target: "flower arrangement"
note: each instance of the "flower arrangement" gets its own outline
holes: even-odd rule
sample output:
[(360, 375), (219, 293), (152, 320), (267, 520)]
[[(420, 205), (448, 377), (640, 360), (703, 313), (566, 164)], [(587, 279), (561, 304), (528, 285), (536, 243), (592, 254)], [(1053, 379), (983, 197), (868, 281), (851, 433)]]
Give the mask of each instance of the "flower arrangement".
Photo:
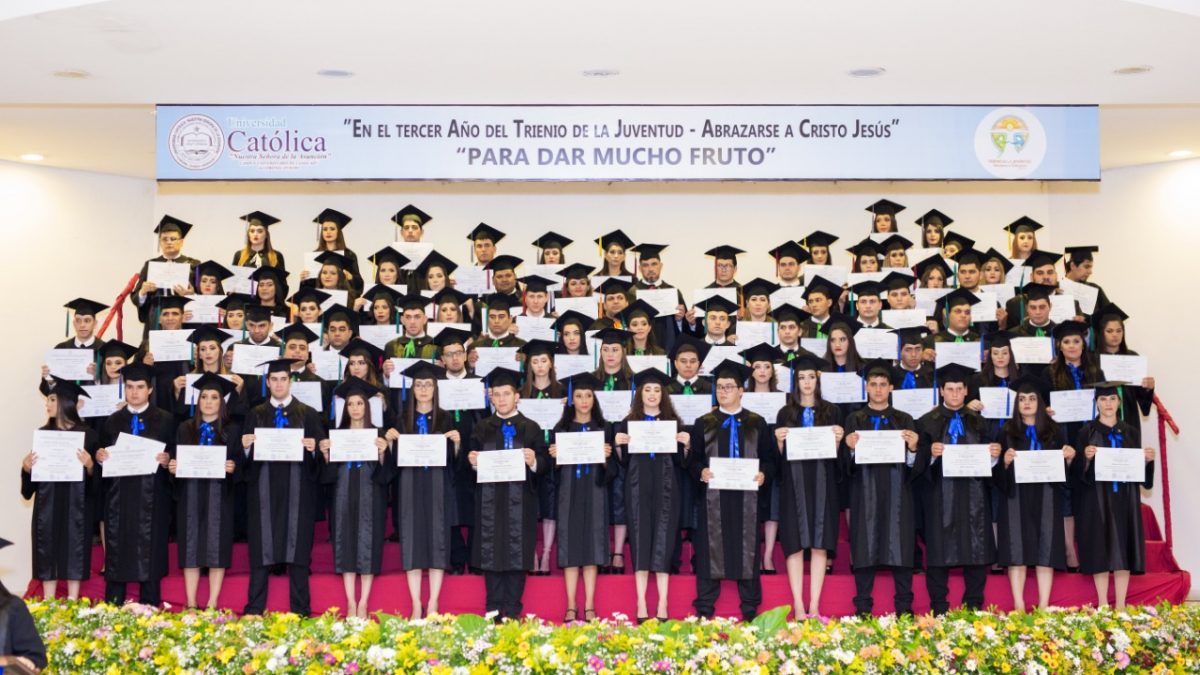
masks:
[(787, 621), (787, 606), (768, 611), (749, 624), (725, 619), (651, 622), (635, 627), (626, 617), (560, 626), (532, 618), (498, 624), (478, 615), (444, 615), (416, 621), (380, 614), (375, 620), (345, 619), (331, 613), (308, 619), (284, 613), (240, 618), (225, 612), (165, 612), (144, 606), (57, 602), (30, 602), (30, 609), (49, 649), (50, 672), (118, 674), (135, 673), (423, 673), (475, 675), (485, 673), (593, 673), (598, 674), (724, 672), (747, 673), (1106, 673), (1121, 672), (1188, 673), (1200, 671), (1200, 607), (1168, 604), (1124, 610), (1062, 609), (1011, 614), (957, 610), (943, 616), (894, 616)]

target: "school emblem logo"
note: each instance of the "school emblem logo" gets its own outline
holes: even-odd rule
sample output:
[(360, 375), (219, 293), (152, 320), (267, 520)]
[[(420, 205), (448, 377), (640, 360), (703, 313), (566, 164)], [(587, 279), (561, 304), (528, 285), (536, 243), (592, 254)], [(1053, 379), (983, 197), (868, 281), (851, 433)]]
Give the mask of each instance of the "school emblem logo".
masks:
[(224, 136), (218, 123), (211, 117), (201, 114), (189, 114), (178, 120), (169, 130), (168, 145), (171, 156), (178, 165), (189, 170), (202, 170), (213, 166), (219, 159), (224, 149)]
[(974, 144), (977, 159), (990, 174), (999, 178), (1012, 179), (1024, 178), (1032, 174), (1041, 164), (1046, 152), (1047, 142), (1045, 131), (1037, 117), (1029, 109), (1015, 108), (1001, 108), (989, 112), (980, 122), (975, 131)]

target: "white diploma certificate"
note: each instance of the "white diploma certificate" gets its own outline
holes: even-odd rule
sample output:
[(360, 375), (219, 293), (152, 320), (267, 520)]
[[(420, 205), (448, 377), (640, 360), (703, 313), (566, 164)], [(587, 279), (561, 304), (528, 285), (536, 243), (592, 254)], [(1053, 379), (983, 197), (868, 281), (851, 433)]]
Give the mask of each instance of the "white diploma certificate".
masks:
[(155, 284), (158, 289), (171, 290), (178, 286), (186, 287), (191, 285), (192, 269), (189, 264), (158, 261), (149, 261), (147, 269), (147, 281)]
[(148, 345), (149, 351), (154, 357), (155, 362), (192, 361), (192, 344), (188, 341), (193, 329), (181, 329), (179, 330), (150, 330), (148, 336)]
[(860, 356), (866, 359), (873, 359), (880, 358), (894, 361), (899, 356), (899, 336), (887, 329), (871, 328), (862, 328), (853, 337), (855, 345)]
[(902, 463), (906, 461), (906, 449), (901, 430), (886, 430), (876, 431), (857, 431), (859, 437), (854, 452), (855, 464), (873, 464)]
[(445, 467), (447, 462), (447, 438), (441, 434), (401, 434), (396, 442), (396, 450), (397, 466), (404, 467)]
[(85, 432), (42, 430), (34, 430), (32, 451), (36, 459), (31, 471), (31, 479), (35, 482), (82, 482), (84, 474), (84, 469), (77, 455), (78, 450), (83, 449)]
[(521, 414), (538, 424), (539, 428), (545, 431), (551, 431), (562, 417), (565, 403), (565, 399), (540, 399), (527, 398), (518, 400), (518, 409)]
[(378, 431), (374, 428), (364, 428), (362, 429), (333, 429), (329, 430), (330, 452), (330, 462), (350, 462), (355, 461), (362, 462), (377, 461), (379, 457), (379, 452), (375, 442), (378, 437)]
[(1098, 299), (1099, 288), (1063, 277), (1059, 279), (1059, 287), (1067, 294), (1074, 297), (1079, 304), (1084, 314), (1090, 315), (1095, 312)]
[(1146, 462), (1143, 448), (1122, 448), (1098, 447), (1094, 460), (1095, 478), (1098, 481), (1141, 483), (1145, 481)]
[(926, 326), (926, 314), (924, 310), (918, 309), (886, 309), (881, 311), (881, 320), (887, 325), (895, 329)]
[(48, 350), (44, 361), (49, 368), (50, 374), (67, 380), (84, 381), (94, 380), (98, 374), (94, 375), (87, 372), (87, 367), (95, 363), (95, 353), (93, 349), (78, 349), (65, 348)]
[(979, 298), (979, 302), (971, 306), (971, 321), (976, 323), (985, 322), (993, 322), (997, 321), (998, 300), (996, 294), (989, 292), (979, 292), (975, 294)]
[(390, 360), (393, 365), (393, 370), (387, 381), (387, 386), (394, 389), (405, 388), (411, 388), (413, 383), (411, 377), (402, 374), (405, 370), (419, 362), (432, 362), (427, 359), (396, 357), (392, 357)]
[(1063, 454), (1060, 448), (1053, 450), (1027, 451), (1017, 451), (1013, 466), (1015, 474), (1015, 480), (1017, 484), (1030, 483), (1060, 483), (1065, 482), (1065, 467)]
[(743, 360), (740, 354), (741, 348), (733, 345), (717, 345), (711, 347), (702, 364), (699, 373), (702, 376), (709, 376), (716, 367), (725, 360), (729, 360), (741, 364)]
[(318, 412), (323, 412), (323, 400), (322, 383), (317, 381), (293, 381), (290, 386), (290, 392), (293, 397), (312, 408)]
[(677, 452), (677, 441), (676, 436), (678, 432), (677, 421), (628, 421), (628, 433), (630, 437), (628, 448), (629, 454), (648, 454), (652, 453), (673, 454)]
[(577, 355), (559, 354), (554, 355), (555, 372), (561, 381), (578, 374), (591, 371), (595, 369), (595, 360), (592, 355), (582, 354)]
[(476, 296), (484, 295), (492, 292), (491, 279), (490, 273), (483, 268), (466, 265), (457, 267), (455, 274), (455, 289), (467, 295)]
[(1060, 323), (1073, 320), (1076, 315), (1076, 301), (1073, 296), (1065, 294), (1052, 294), (1050, 297), (1051, 303), (1050, 320), (1056, 323)]
[(477, 456), (477, 483), (517, 482), (525, 480), (525, 463), (523, 449), (511, 449), (509, 450), (495, 450), (479, 452)]
[[(699, 288), (694, 290), (692, 295), (693, 305), (700, 304), (713, 297), (719, 296), (733, 304), (737, 305), (737, 289), (731, 286), (729, 287)], [(698, 314), (697, 319), (699, 319), (704, 310), (697, 309)]]
[(222, 479), (226, 476), (225, 467), (227, 456), (227, 450), (225, 446), (179, 445), (176, 449), (176, 470), (175, 477), (182, 479)]
[(103, 463), (102, 474), (105, 478), (148, 475), (155, 472), (159, 466), (156, 456), (167, 448), (164, 443), (148, 438), (136, 436), (121, 432), (115, 444), (107, 448), (110, 457)]
[(215, 324), (220, 322), (220, 309), (216, 304), (226, 299), (225, 295), (195, 295), (189, 296), (189, 302), (185, 306), (185, 313), (190, 311), (191, 315), (187, 322), (192, 323)]
[(465, 378), (458, 380), (447, 379), (438, 381), (438, 389), (439, 407), (446, 411), (484, 409), (485, 405), (485, 393), (482, 379), (476, 378)]
[(568, 311), (576, 311), (594, 320), (598, 318), (598, 304), (596, 300), (593, 296), (586, 296), (582, 297), (556, 298), (553, 300), (555, 311), (560, 316)]
[(557, 338), (554, 327), (555, 319), (542, 317), (531, 317), (519, 315), (514, 318), (516, 324), (519, 328), (519, 337), (527, 342), (535, 339), (555, 342)]
[(893, 407), (909, 414), (915, 420), (932, 410), (937, 404), (936, 390), (930, 388), (906, 390), (893, 389), (891, 397)]
[(632, 398), (633, 392), (629, 390), (601, 391), (597, 390), (593, 393), (600, 407), (605, 421), (612, 422), (617, 422), (622, 420), (627, 416), (632, 405)]
[(806, 264), (804, 267), (804, 286), (809, 286), (816, 277), (820, 277), (838, 286), (842, 286), (846, 284), (850, 271), (850, 267), (840, 266), (820, 265)]
[(744, 320), (746, 321), (738, 321), (736, 327), (737, 341), (739, 348), (744, 349), (763, 343), (774, 345), (778, 342), (775, 330), (776, 326), (774, 322), (763, 322)]
[(520, 366), (516, 358), (519, 347), (479, 347), (474, 350), (478, 355), (475, 367), (475, 374), (480, 377), (484, 377), (489, 374), (498, 366), (514, 372)]
[(829, 426), (822, 427), (789, 427), (785, 443), (787, 461), (799, 461), (825, 459), (837, 459), (837, 446), (833, 427)]
[(673, 406), (683, 425), (687, 426), (693, 424), (697, 418), (711, 412), (714, 405), (710, 394), (671, 394), (670, 398)]
[(1055, 411), (1053, 418), (1057, 423), (1086, 422), (1095, 418), (1094, 400), (1095, 396), (1095, 389), (1090, 389), (1055, 391), (1050, 392), (1049, 407)]
[(390, 247), (395, 250), (410, 261), (401, 268), (405, 270), (415, 270), (434, 248), (432, 242), (415, 242), (397, 241), (390, 244)]
[(713, 474), (708, 484), (709, 489), (714, 490), (741, 491), (757, 491), (759, 487), (756, 480), (756, 476), (759, 471), (759, 463), (758, 459), (742, 458), (711, 457), (709, 461), (709, 468)]
[(1048, 337), (1015, 337), (1009, 342), (1014, 360), (1019, 364), (1049, 364), (1053, 358), (1052, 338)]
[(232, 372), (242, 375), (258, 375), (265, 374), (266, 367), (259, 365), (280, 357), (279, 346), (266, 345), (235, 344), (232, 348), (233, 352)]
[(664, 373), (668, 373), (668, 357), (665, 355), (628, 355), (626, 359), (631, 369), (635, 374), (654, 367)]
[(975, 371), (979, 371), (981, 367), (982, 353), (982, 343), (977, 341), (959, 343), (955, 342), (935, 342), (936, 359), (935, 364), (936, 368), (940, 368), (948, 364), (953, 363), (967, 367)]
[(605, 463), (604, 450), (604, 431), (588, 431), (586, 432), (561, 432), (555, 434), (556, 452), (556, 464), (561, 465), (600, 464)]
[(659, 317), (674, 316), (677, 307), (680, 303), (678, 290), (673, 288), (662, 288), (658, 289), (636, 289), (637, 299), (645, 301), (657, 311)]
[(82, 385), (83, 390), (88, 393), (89, 397), (85, 399), (80, 399), (79, 413), (83, 417), (105, 417), (115, 412), (120, 408), (120, 404), (123, 400), (120, 394), (121, 385), (113, 384), (107, 385)]
[(768, 424), (775, 424), (779, 410), (786, 405), (787, 392), (746, 392), (742, 398), (742, 404), (745, 408), (762, 416)]
[(1007, 419), (1011, 418), (1014, 402), (1014, 393), (1006, 387), (979, 387), (979, 399), (984, 408), (979, 412), (986, 419)]
[(359, 336), (365, 341), (380, 349), (384, 349), (389, 342), (401, 336), (393, 323), (388, 325), (365, 325), (359, 327)]
[(985, 444), (974, 444), (952, 445), (946, 444), (941, 459), (942, 465), (942, 475), (949, 478), (990, 477), (992, 460), (989, 446)]
[(287, 462), (302, 462), (305, 450), (303, 446), (304, 430), (297, 428), (255, 428), (254, 433), (255, 439), (253, 451), (255, 461)]
[(831, 403), (849, 403), (862, 402), (866, 401), (864, 381), (857, 373), (850, 372), (844, 373), (832, 373), (820, 372), (822, 398)]
[(1100, 354), (1100, 363), (1105, 379), (1112, 382), (1127, 382), (1136, 386), (1141, 386), (1142, 381), (1148, 376), (1148, 364), (1147, 357), (1136, 355), (1120, 355)]
[(322, 379), (328, 381), (336, 381), (342, 378), (347, 361), (347, 357), (341, 356), (337, 350), (318, 350), (310, 352), (310, 358), (315, 367), (317, 375)]

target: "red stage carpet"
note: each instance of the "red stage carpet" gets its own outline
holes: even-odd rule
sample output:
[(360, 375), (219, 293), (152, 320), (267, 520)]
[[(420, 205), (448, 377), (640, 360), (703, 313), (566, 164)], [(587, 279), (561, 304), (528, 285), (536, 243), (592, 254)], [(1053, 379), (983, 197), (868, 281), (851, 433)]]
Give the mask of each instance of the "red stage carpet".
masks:
[[(1190, 590), (1190, 573), (1180, 570), (1164, 541), (1149, 539), (1147, 543), (1147, 574), (1132, 577), (1128, 599), (1130, 604), (1182, 603)], [(313, 613), (321, 613), (330, 607), (345, 607), (342, 577), (333, 573), (332, 553), (324, 524), (319, 522), (314, 550), (311, 583)], [(374, 580), (369, 610), (409, 615), (410, 605), (405, 577), (400, 568), (399, 544), (386, 543), (382, 575)], [(822, 598), (822, 612), (828, 616), (853, 614), (854, 579), (849, 573), (847, 543), (842, 541), (832, 574), (826, 577)], [(562, 576), (556, 571), (551, 577), (529, 577), (524, 597), (525, 611), (552, 620), (560, 620), (566, 608)], [(596, 609), (600, 617), (618, 613), (633, 617), (636, 610), (634, 575), (629, 572), (622, 575), (601, 575), (597, 583)], [(484, 588), (482, 576), (445, 576), (439, 609), (449, 613), (484, 612)], [(249, 578), (246, 545), (235, 544), (234, 562), (224, 581), (219, 605), (239, 613), (244, 606)], [(1094, 604), (1095, 592), (1091, 576), (1061, 573), (1056, 576), (1050, 602), (1058, 607)], [(696, 586), (688, 564), (692, 549), (685, 544), (683, 573), (671, 578), (669, 608), (672, 619), (691, 615)], [(791, 596), (780, 550), (775, 551), (776, 576), (763, 576), (763, 610), (791, 603)], [(1008, 581), (1005, 575), (989, 575), (984, 602), (1004, 610), (1013, 608)], [(184, 582), (179, 568), (172, 563), (171, 575), (162, 581), (162, 598), (173, 607), (185, 606)], [(881, 614), (893, 611), (891, 574), (880, 573), (875, 586), (875, 613)], [(82, 585), (81, 595), (96, 599), (103, 598), (104, 582), (97, 574), (103, 561), (99, 546), (93, 550), (93, 577)], [(271, 577), (268, 610), (287, 611), (288, 578)], [(718, 616), (740, 617), (735, 584), (726, 581), (716, 609)], [(915, 612), (928, 611), (929, 603), (922, 575), (914, 577)], [(1025, 591), (1026, 607), (1034, 607), (1037, 601), (1036, 580), (1030, 572)], [(955, 574), (950, 579), (951, 605), (962, 596), (962, 576)], [(1147, 508), (1147, 538), (1161, 536)], [(41, 597), (41, 584), (35, 580), (28, 585), (27, 596)], [(198, 595), (202, 605), (207, 597), (207, 581), (202, 578)], [(652, 581), (647, 599), (652, 611), (656, 602)], [(136, 598), (136, 584), (129, 584), (130, 599)], [(582, 611), (582, 583), (577, 595)], [(59, 594), (65, 593), (65, 584), (60, 584)], [(171, 545), (172, 561), (176, 549)], [(807, 599), (807, 577), (804, 581)]]

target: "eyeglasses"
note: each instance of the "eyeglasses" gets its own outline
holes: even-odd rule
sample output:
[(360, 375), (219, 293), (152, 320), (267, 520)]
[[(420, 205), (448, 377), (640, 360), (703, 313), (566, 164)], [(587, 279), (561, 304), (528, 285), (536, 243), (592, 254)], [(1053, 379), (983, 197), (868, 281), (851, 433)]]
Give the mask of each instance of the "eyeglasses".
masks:
[(726, 392), (726, 393), (734, 391), (738, 389), (737, 385), (731, 384), (723, 384), (717, 386), (716, 390), (720, 392)]

